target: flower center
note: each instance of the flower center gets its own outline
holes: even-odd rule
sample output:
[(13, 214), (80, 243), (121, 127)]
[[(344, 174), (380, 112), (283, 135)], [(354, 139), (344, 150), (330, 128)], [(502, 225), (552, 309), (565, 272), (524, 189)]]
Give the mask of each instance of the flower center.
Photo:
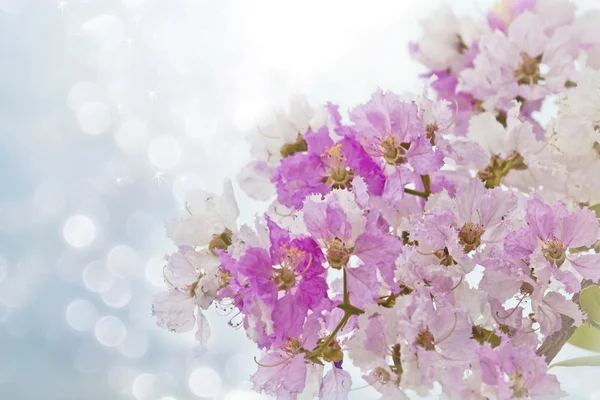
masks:
[(526, 382), (521, 371), (518, 369), (514, 376), (511, 377), (511, 381), (513, 384), (511, 388), (513, 392), (513, 396), (518, 399), (527, 397), (528, 393), (526, 387)]
[(297, 137), (296, 142), (292, 143), (286, 143), (281, 147), (280, 152), (281, 156), (284, 158), (288, 157), (300, 152), (305, 152), (308, 150), (307, 143), (300, 132)]
[(391, 379), (391, 374), (383, 368), (381, 367), (377, 367), (372, 373), (373, 378), (378, 382), (382, 384), (384, 384), (388, 383)]
[(379, 151), (387, 164), (394, 165), (398, 165), (404, 163), (406, 160), (405, 155), (411, 144), (407, 142), (400, 142), (396, 137), (390, 134), (381, 139), (379, 145)]
[(282, 244), (280, 250), (282, 252), (283, 256), (280, 261), (280, 266), (274, 268), (274, 274), (271, 279), (277, 284), (278, 290), (286, 290), (292, 288), (296, 283), (296, 272), (299, 266), (300, 268), (305, 260), (305, 256), (306, 252), (295, 247), (290, 247), (286, 244)]
[(431, 350), (435, 350), (435, 342), (434, 338), (432, 334), (428, 329), (424, 329), (418, 334), (416, 339), (415, 342), (416, 345), (422, 347), (426, 350), (431, 351)]
[(347, 160), (343, 153), (342, 154), (341, 144), (338, 144), (326, 150), (326, 153), (322, 154), (321, 156), (326, 168), (326, 173), (322, 180), (322, 182), (335, 189), (341, 189), (350, 188), (352, 180), (354, 176), (354, 169), (347, 167)]
[(450, 255), (447, 247), (443, 248), (445, 249), (442, 249), (434, 251), (434, 255), (440, 260), (440, 265), (449, 266), (457, 264), (456, 262), (451, 255)]
[(229, 271), (226, 271), (220, 270), (218, 275), (219, 283), (219, 289), (226, 287), (231, 283), (232, 275)]
[(522, 61), (521, 65), (518, 69), (514, 71), (514, 75), (519, 85), (532, 85), (544, 80), (545, 79), (541, 76), (540, 67), (540, 63), (542, 59), (542, 56), (534, 57), (529, 56), (526, 52), (521, 53)]
[(550, 262), (559, 267), (563, 264), (566, 258), (566, 252), (563, 243), (559, 240), (555, 238), (552, 238), (543, 243), (542, 252), (545, 258)]
[(224, 232), (220, 234), (213, 234), (213, 239), (209, 243), (209, 251), (214, 255), (216, 255), (215, 250), (216, 249), (226, 250), (232, 243), (232, 232), (230, 229), (226, 228)]
[(348, 263), (350, 256), (352, 252), (352, 249), (347, 249), (343, 241), (337, 237), (327, 243), (326, 250), (326, 257), (328, 262), (332, 268), (336, 269), (340, 269)]
[(284, 349), (288, 354), (293, 355), (298, 354), (302, 348), (303, 344), (301, 340), (293, 338), (289, 338), (285, 343), (284, 345)]
[(477, 177), (485, 183), (486, 188), (490, 189), (499, 186), (503, 177), (505, 177), (512, 169), (517, 170), (523, 170), (527, 169), (527, 166), (524, 162), (524, 158), (517, 151), (513, 151), (505, 160), (498, 155), (493, 155), (487, 167), (483, 170), (478, 172)]
[(477, 248), (481, 243), (481, 237), (484, 232), (483, 226), (470, 222), (466, 222), (463, 226), (459, 231), (458, 235), (459, 239), (459, 243), (463, 246), (465, 253), (469, 253), (471, 251)]

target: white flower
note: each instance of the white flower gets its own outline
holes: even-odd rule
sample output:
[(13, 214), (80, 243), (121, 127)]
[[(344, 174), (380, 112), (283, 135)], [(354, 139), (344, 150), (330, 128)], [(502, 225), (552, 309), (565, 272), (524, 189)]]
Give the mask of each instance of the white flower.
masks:
[(232, 232), (238, 231), (236, 221), (239, 215), (239, 209), (235, 199), (232, 185), (230, 180), (226, 179), (223, 186), (223, 191), (221, 195), (210, 194), (200, 190), (191, 192), (186, 203), (177, 216), (168, 222), (166, 227), (168, 236), (178, 245), (187, 245), (193, 247), (203, 247), (209, 245), (218, 235), (229, 235), (230, 241)]
[(572, 155), (581, 155), (592, 152), (594, 143), (600, 140), (600, 71), (589, 68), (584, 68), (580, 76), (577, 87), (572, 89), (560, 104), (559, 114), (553, 130), (556, 136), (556, 145), (559, 151)]
[(277, 109), (261, 124), (248, 134), (247, 140), (251, 146), (251, 153), (253, 161), (243, 168), (238, 177), (242, 189), (251, 197), (255, 199), (265, 201), (274, 196), (275, 192), (274, 186), (270, 180), (282, 159), (297, 152), (306, 151), (306, 143), (303, 136), (307, 131), (314, 131), (328, 123), (328, 114), (325, 107), (312, 108), (308, 103), (306, 97), (301, 95), (295, 95), (290, 100), (289, 110)]
[(448, 68), (460, 70), (464, 62), (464, 54), (473, 43), (487, 28), (485, 24), (477, 24), (469, 18), (458, 18), (454, 13), (450, 6), (446, 5), (439, 9), (430, 17), (421, 22), (423, 29), (423, 35), (418, 44), (418, 49), (414, 55), (419, 61), (431, 70), (444, 70)]
[(506, 158), (515, 152), (519, 153), (524, 158), (526, 163), (529, 157), (537, 153), (541, 148), (544, 145), (536, 140), (532, 125), (527, 122), (522, 122), (519, 118), (520, 103), (513, 101), (512, 107), (507, 114), (506, 129), (501, 123), (497, 121), (495, 114), (488, 112), (481, 113), (471, 118), (469, 125), (468, 138), (480, 145), (488, 157), (487, 162), (491, 157), (496, 155)]
[(198, 252), (190, 247), (182, 246), (178, 251), (167, 257), (167, 264), (164, 270), (164, 278), (169, 287), (166, 291), (159, 293), (155, 296), (152, 312), (157, 319), (157, 324), (161, 327), (174, 332), (187, 332), (197, 326), (196, 339), (204, 346), (210, 338), (210, 327), (201, 309), (207, 309), (215, 299), (220, 286), (219, 271), (219, 259), (205, 250)]

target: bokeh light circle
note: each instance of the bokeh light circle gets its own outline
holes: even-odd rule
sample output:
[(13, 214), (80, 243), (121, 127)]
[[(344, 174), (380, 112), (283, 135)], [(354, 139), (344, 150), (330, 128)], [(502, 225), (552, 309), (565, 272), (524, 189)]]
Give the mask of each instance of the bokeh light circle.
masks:
[(98, 320), (98, 313), (94, 305), (87, 300), (83, 299), (75, 299), (66, 307), (66, 319), (69, 325), (74, 329), (78, 331), (86, 331), (93, 328)]
[(140, 332), (133, 332), (129, 329), (127, 336), (123, 342), (119, 346), (119, 350), (123, 356), (134, 359), (142, 357), (146, 352), (148, 348), (148, 340), (144, 333)]
[(124, 152), (128, 154), (135, 154), (144, 151), (148, 144), (149, 135), (146, 121), (139, 118), (131, 118), (122, 123), (117, 130), (115, 134), (115, 140), (119, 148)]
[(164, 266), (166, 265), (166, 261), (162, 258), (154, 257), (147, 260), (145, 267), (145, 275), (147, 280), (154, 286), (161, 287), (165, 285), (163, 274)]
[(71, 110), (77, 112), (84, 103), (92, 101), (96, 101), (102, 98), (102, 94), (101, 90), (96, 83), (87, 81), (81, 81), (73, 85), (68, 94), (67, 103)]
[(136, 377), (132, 384), (132, 392), (134, 396), (137, 400), (149, 400), (154, 398), (155, 389), (156, 383), (156, 376), (152, 374), (144, 374), (140, 374), (140, 375)]
[(140, 261), (138, 254), (134, 249), (126, 245), (117, 245), (110, 250), (107, 257), (107, 264), (113, 274), (120, 276), (126, 276), (134, 273), (140, 269), (138, 265)]
[(109, 306), (115, 308), (120, 308), (126, 306), (129, 302), (131, 300), (132, 294), (128, 281), (122, 278), (115, 278), (112, 286), (101, 294), (102, 300)]
[(74, 215), (65, 222), (63, 229), (63, 235), (68, 244), (74, 247), (79, 248), (85, 247), (92, 243), (96, 235), (96, 228), (94, 223), (91, 218), (85, 215)]
[(125, 340), (127, 332), (123, 322), (119, 318), (112, 316), (104, 316), (95, 325), (94, 329), (96, 338), (102, 345), (109, 347), (114, 347), (120, 345)]
[(154, 166), (160, 169), (170, 169), (174, 167), (179, 163), (182, 153), (180, 145), (172, 136), (166, 135), (161, 135), (156, 137), (151, 141), (148, 152), (149, 159)]
[(82, 131), (91, 135), (98, 135), (104, 133), (110, 126), (112, 122), (112, 117), (111, 112), (108, 106), (102, 102), (93, 101), (95, 102), (87, 102), (79, 107), (77, 114), (79, 125)]
[(112, 288), (115, 280), (115, 277), (107, 267), (105, 263), (100, 261), (95, 261), (88, 264), (83, 271), (83, 281), (85, 286), (91, 291), (97, 293), (104, 293)]
[(202, 367), (195, 370), (190, 374), (189, 381), (189, 386), (191, 390), (196, 396), (203, 397), (213, 397), (220, 391), (221, 385), (221, 378), (219, 374), (211, 368), (206, 367)]
[(95, 17), (82, 24), (83, 31), (88, 37), (92, 39), (101, 50), (105, 50), (113, 48), (122, 44), (124, 39), (124, 28), (120, 19), (114, 15), (104, 14)]

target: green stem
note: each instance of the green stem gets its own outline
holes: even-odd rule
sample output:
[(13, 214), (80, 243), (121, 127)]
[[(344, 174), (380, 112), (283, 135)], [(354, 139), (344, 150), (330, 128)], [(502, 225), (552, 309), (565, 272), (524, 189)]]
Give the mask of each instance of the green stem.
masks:
[(405, 193), (421, 197), (426, 199), (428, 198), (428, 194), (425, 192), (417, 191), (412, 189), (406, 188), (404, 190)]
[(337, 306), (344, 311), (344, 315), (336, 327), (333, 331), (324, 342), (323, 342), (312, 351), (307, 354), (306, 358), (309, 359), (320, 354), (320, 350), (326, 348), (335, 338), (337, 334), (346, 324), (353, 315), (359, 315), (365, 312), (357, 308), (350, 303), (349, 293), (347, 285), (347, 275), (345, 267), (343, 270), (343, 303)]
[(429, 175), (421, 175), (421, 180), (423, 184), (424, 190), (425, 191), (419, 191), (412, 189), (405, 188), (404, 191), (405, 193), (421, 197), (425, 199), (427, 199), (431, 193), (431, 179)]
[(349, 296), (349, 292), (347, 288), (347, 275), (346, 270), (347, 269), (343, 268), (343, 303), (341, 304), (350, 304)]
[(431, 194), (431, 179), (429, 175), (421, 175), (421, 179), (424, 187), (424, 193), (428, 194), (427, 195)]

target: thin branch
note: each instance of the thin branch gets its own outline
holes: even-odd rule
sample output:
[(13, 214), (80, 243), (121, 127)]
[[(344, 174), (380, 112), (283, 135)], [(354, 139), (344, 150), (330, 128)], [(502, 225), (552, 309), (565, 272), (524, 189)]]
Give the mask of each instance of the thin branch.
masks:
[[(548, 365), (560, 351), (574, 333), (577, 327), (573, 325), (575, 321), (571, 318), (561, 314), (561, 329), (546, 338), (536, 352), (537, 356), (543, 356)], [(596, 283), (591, 280), (582, 280), (582, 290)], [(572, 301), (578, 305), (579, 303), (580, 292), (573, 296)]]

